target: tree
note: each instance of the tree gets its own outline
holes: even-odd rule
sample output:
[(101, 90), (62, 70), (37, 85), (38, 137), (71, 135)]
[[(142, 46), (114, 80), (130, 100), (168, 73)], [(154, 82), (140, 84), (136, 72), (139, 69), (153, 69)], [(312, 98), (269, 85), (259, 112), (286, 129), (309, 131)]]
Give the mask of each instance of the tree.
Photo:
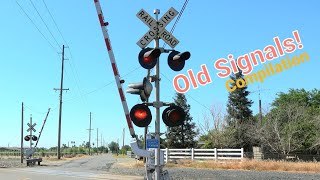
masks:
[[(251, 147), (253, 143), (252, 141), (252, 137), (248, 136), (247, 131), (251, 129), (250, 127), (253, 122), (253, 118), (252, 111), (250, 108), (253, 102), (248, 99), (249, 91), (247, 91), (247, 85), (245, 85), (241, 88), (237, 87), (233, 92), (229, 92), (227, 108), (227, 120), (229, 128), (233, 129), (235, 130), (227, 130), (234, 135), (232, 135), (234, 140), (231, 144), (231, 146), (237, 148), (244, 147), (245, 151), (251, 151)], [(231, 79), (235, 82), (239, 79), (243, 79), (243, 75), (241, 70), (239, 68), (239, 72), (230, 76)], [(232, 83), (231, 82), (230, 88), (236, 87), (236, 83)], [(238, 81), (239, 85), (244, 85), (239, 81)]]
[(117, 143), (113, 141), (108, 145), (108, 146), (111, 152), (114, 153), (118, 152), (119, 148), (119, 147), (118, 143)]
[(257, 137), (259, 137), (260, 141), (273, 151), (277, 152), (281, 154), (286, 155), (294, 151), (303, 151), (311, 147), (316, 140), (316, 135), (320, 129), (315, 124), (317, 120), (313, 117), (307, 112), (308, 107), (299, 104), (299, 102), (294, 103), (290, 102), (287, 102), (276, 105), (279, 107), (273, 109), (267, 114), (266, 118), (266, 122), (257, 133)]
[(197, 143), (195, 139), (198, 134), (199, 134), (199, 130), (196, 127), (194, 122), (192, 122), (192, 118), (189, 112), (190, 108), (190, 104), (187, 104), (187, 100), (184, 94), (178, 93), (177, 92), (174, 99), (174, 103), (178, 106), (179, 106), (185, 111), (186, 115), (185, 121), (182, 125), (175, 127), (168, 127), (166, 134), (166, 144), (168, 148), (191, 148), (196, 147)]
[(234, 132), (235, 128), (226, 128), (226, 120), (224, 112), (222, 110), (222, 105), (215, 105), (210, 108), (210, 113), (208, 114), (204, 114), (202, 122), (198, 123), (202, 132), (199, 140), (200, 141), (204, 143), (199, 147), (204, 148), (227, 148), (232, 147), (232, 142), (234, 142), (233, 137)]
[[(243, 85), (245, 86), (241, 88), (236, 88), (233, 92), (229, 92), (227, 108), (228, 117), (229, 123), (230, 125), (234, 125), (234, 123), (243, 123), (244, 121), (248, 121), (252, 116), (252, 111), (250, 108), (253, 102), (252, 101), (248, 99), (249, 91), (247, 91), (247, 85)], [(243, 75), (241, 70), (239, 70), (239, 72), (230, 76), (231, 79), (235, 82), (239, 79), (243, 79)], [(230, 88), (232, 88), (237, 85), (235, 83), (231, 83)], [(238, 84), (242, 85), (240, 80)]]
[(320, 91), (316, 89), (309, 91), (302, 89), (291, 89), (286, 93), (282, 92), (278, 93), (278, 97), (273, 102), (271, 111), (265, 116), (265, 122), (261, 128), (259, 128), (257, 134), (260, 139), (261, 143), (266, 144), (269, 149), (285, 155), (294, 151), (301, 151), (305, 152), (310, 151), (315, 151), (319, 152), (320, 146), (320, 134), (318, 133), (320, 130)]

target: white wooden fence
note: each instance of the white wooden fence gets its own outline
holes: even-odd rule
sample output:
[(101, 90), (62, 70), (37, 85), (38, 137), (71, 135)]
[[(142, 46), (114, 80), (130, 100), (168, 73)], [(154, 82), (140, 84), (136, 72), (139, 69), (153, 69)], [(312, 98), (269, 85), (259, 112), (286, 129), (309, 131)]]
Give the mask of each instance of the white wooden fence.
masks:
[(239, 149), (216, 149), (218, 148), (210, 149), (193, 149), (195, 148), (187, 149), (171, 149), (165, 148), (167, 149), (160, 149), (165, 152), (164, 153), (164, 161), (167, 162), (171, 159), (192, 159), (190, 160), (199, 159), (203, 159), (222, 160), (242, 160), (244, 155), (243, 148)]

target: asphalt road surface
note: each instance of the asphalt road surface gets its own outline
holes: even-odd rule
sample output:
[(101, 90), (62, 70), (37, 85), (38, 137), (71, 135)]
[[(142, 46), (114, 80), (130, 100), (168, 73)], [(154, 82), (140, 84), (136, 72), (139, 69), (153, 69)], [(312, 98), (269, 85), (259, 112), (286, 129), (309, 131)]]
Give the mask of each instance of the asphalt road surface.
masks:
[(4, 168), (0, 169), (0, 179), (3, 180), (65, 180), (88, 179), (113, 179), (117, 180), (124, 179), (132, 179), (134, 180), (143, 179), (143, 176), (119, 175), (108, 173), (108, 169), (118, 160), (114, 158), (109, 154), (104, 154), (106, 155), (95, 156), (74, 160), (67, 162), (58, 164), (56, 163), (50, 163), (42, 162), (41, 166), (36, 165), (32, 167), (20, 168)]

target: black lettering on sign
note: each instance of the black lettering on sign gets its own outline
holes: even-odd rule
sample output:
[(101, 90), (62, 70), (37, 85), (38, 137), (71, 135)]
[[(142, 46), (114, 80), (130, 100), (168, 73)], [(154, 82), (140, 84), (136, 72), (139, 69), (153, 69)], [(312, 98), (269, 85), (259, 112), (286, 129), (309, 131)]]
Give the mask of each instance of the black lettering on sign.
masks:
[(152, 31), (148, 31), (148, 34), (152, 37), (154, 37), (155, 33)]
[(144, 42), (142, 38), (140, 41), (140, 44), (144, 46), (145, 45), (147, 44), (142, 42)]
[(163, 28), (164, 26), (164, 24), (160, 22), (158, 22), (158, 26), (159, 28)]
[(148, 35), (143, 37), (145, 38), (144, 39), (148, 42), (149, 38), (150, 39)]
[(175, 14), (175, 12), (173, 11), (169, 11), (169, 15), (174, 16)]
[(163, 23), (165, 24), (171, 19), (170, 16), (166, 15), (162, 18), (164, 19), (161, 18)]
[(160, 38), (164, 40), (165, 40), (166, 43), (172, 47), (176, 46), (179, 42), (179, 41), (175, 39), (172, 35), (165, 30), (166, 31), (164, 31), (160, 34)]
[(147, 15), (146, 15), (143, 17), (141, 18), (148, 24), (150, 25), (148, 26), (152, 26), (153, 19)]
[(144, 14), (144, 11), (140, 11), (140, 13), (138, 14), (141, 18)]

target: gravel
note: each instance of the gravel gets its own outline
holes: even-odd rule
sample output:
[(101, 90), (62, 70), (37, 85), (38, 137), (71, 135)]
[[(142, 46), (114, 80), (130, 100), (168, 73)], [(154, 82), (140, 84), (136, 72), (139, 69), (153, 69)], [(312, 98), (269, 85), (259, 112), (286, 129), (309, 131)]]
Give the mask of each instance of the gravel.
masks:
[(26, 167), (26, 164), (24, 160), (24, 164), (23, 162), (22, 164), (20, 159), (3, 158), (2, 158), (0, 160), (0, 168), (19, 168)]
[[(286, 172), (264, 171), (257, 171), (235, 170), (227, 170), (207, 169), (185, 168), (165, 168), (165, 170), (168, 170), (171, 179), (178, 180), (199, 180), (197, 179), (206, 180), (236, 180), (234, 179), (241, 180), (320, 180), (320, 173), (308, 173)], [(109, 170), (110, 173), (127, 175), (131, 175), (144, 176), (145, 172), (143, 167), (135, 168), (127, 168), (115, 165), (118, 163), (115, 163)], [(131, 162), (129, 161), (133, 161), (125, 158), (120, 161), (126, 161)]]

